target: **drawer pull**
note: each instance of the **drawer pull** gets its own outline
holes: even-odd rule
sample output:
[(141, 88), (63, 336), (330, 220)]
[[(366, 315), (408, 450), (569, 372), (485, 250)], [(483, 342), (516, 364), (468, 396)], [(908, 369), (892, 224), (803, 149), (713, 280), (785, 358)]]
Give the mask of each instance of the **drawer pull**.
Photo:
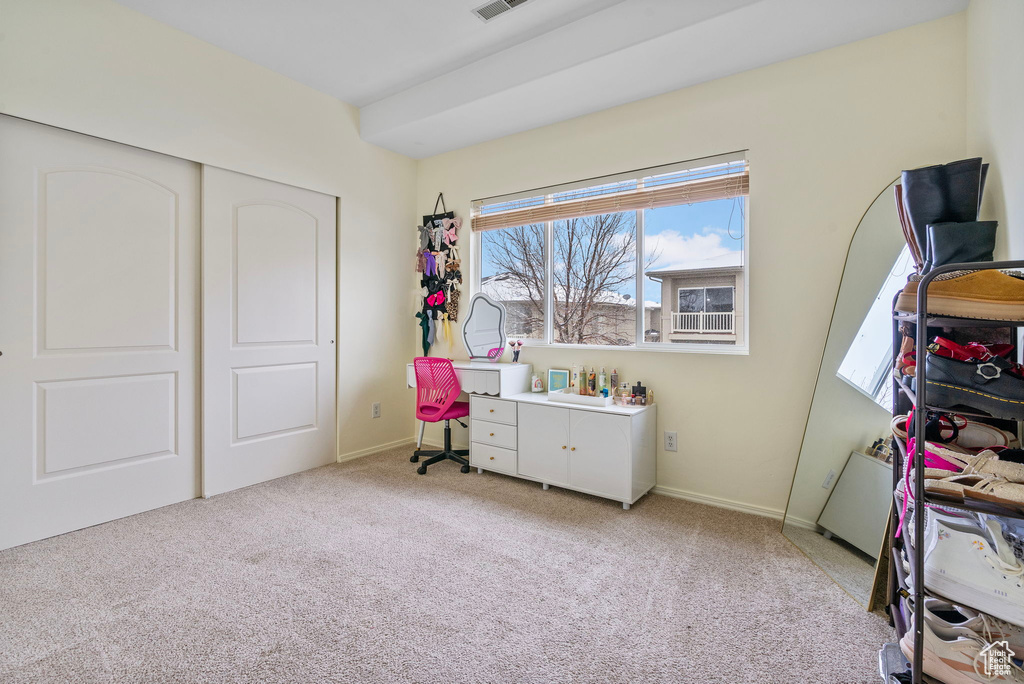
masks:
[(493, 460), (496, 458), (492, 456), (488, 458), (491, 460)]
[(494, 433), (492, 432), (488, 434), (490, 435), (489, 436), (493, 437), (494, 435)]
[(564, 449), (566, 447), (563, 446), (562, 448)]
[(494, 413), (494, 409), (489, 409), (490, 414), (491, 413)]
[(574, 446), (573, 448), (572, 446), (571, 451), (575, 451), (576, 450)]

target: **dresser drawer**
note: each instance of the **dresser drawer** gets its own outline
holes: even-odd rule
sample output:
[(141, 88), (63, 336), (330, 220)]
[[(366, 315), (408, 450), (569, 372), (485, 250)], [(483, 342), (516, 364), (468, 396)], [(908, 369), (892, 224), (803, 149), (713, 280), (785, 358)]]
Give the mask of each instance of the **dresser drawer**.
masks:
[(516, 449), (517, 427), (508, 425), (481, 420), (473, 418), (471, 422), (471, 441), (511, 449)]
[(517, 425), (517, 404), (513, 401), (487, 398), (474, 395), (470, 397), (471, 405), (471, 418), (510, 425)]
[(474, 442), (470, 448), (470, 462), (474, 466), (511, 474), (515, 474), (517, 469), (517, 451)]

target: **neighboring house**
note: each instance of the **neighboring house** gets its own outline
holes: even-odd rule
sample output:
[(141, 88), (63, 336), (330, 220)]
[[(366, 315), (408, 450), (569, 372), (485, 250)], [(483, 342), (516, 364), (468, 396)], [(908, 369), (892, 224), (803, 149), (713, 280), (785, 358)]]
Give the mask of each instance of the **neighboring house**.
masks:
[[(506, 325), (507, 335), (511, 338), (520, 337), (528, 339), (538, 339), (542, 337), (544, 328), (542, 311), (533, 301), (543, 299), (543, 293), (538, 292), (531, 298), (527, 287), (515, 282), (508, 274), (498, 274), (481, 279), (481, 291), (505, 306), (507, 318)], [(590, 343), (613, 344), (632, 344), (635, 338), (635, 315), (636, 299), (613, 291), (604, 291), (599, 294), (595, 306), (595, 324), (587, 331)], [(645, 331), (657, 326), (660, 315), (660, 305), (648, 301), (645, 306)], [(554, 294), (556, 305), (565, 300), (564, 291), (559, 287)]]
[(647, 271), (645, 276), (661, 283), (663, 308), (659, 310), (660, 322), (652, 326), (660, 331), (660, 341), (680, 343), (685, 342), (692, 343), (743, 344), (745, 298), (742, 256), (741, 252), (731, 252), (716, 257)]

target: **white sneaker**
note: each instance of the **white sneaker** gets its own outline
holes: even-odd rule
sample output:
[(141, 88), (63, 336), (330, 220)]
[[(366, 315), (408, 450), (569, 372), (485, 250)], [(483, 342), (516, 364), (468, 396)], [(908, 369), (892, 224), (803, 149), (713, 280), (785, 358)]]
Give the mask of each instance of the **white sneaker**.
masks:
[(924, 600), (926, 621), (953, 634), (968, 637), (979, 637), (988, 643), (999, 641), (1006, 641), (1009, 647), (1016, 653), (1018, 658), (1024, 657), (1024, 628), (998, 619), (969, 607), (959, 606), (938, 598), (926, 596)]
[(1024, 565), (1014, 557), (1009, 545), (1003, 540), (998, 522), (988, 519), (983, 530), (966, 520), (947, 517), (931, 509), (925, 536), (925, 588), (961, 605), (965, 604), (990, 615), (1017, 625), (1024, 625)]
[[(1011, 682), (1017, 684), (1024, 684), (1024, 671), (1017, 667), (1011, 659), (1017, 654), (1003, 641), (991, 643), (977, 636), (965, 636), (950, 630), (936, 623), (926, 611), (924, 629), (924, 651), (922, 655), (922, 668), (924, 673), (948, 684), (974, 684), (980, 682)], [(909, 661), (913, 660), (914, 635), (911, 629), (900, 641), (900, 648)]]

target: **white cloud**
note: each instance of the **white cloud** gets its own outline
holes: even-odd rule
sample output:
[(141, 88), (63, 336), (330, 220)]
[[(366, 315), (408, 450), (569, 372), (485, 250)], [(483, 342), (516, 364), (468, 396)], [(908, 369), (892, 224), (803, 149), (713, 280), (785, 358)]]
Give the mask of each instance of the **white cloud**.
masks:
[(676, 230), (665, 230), (655, 235), (649, 235), (645, 237), (645, 251), (649, 254), (657, 254), (657, 259), (653, 268), (662, 268), (672, 265), (684, 264), (706, 260), (725, 255), (736, 251), (722, 244), (722, 234), (710, 228), (711, 232), (683, 236)]

